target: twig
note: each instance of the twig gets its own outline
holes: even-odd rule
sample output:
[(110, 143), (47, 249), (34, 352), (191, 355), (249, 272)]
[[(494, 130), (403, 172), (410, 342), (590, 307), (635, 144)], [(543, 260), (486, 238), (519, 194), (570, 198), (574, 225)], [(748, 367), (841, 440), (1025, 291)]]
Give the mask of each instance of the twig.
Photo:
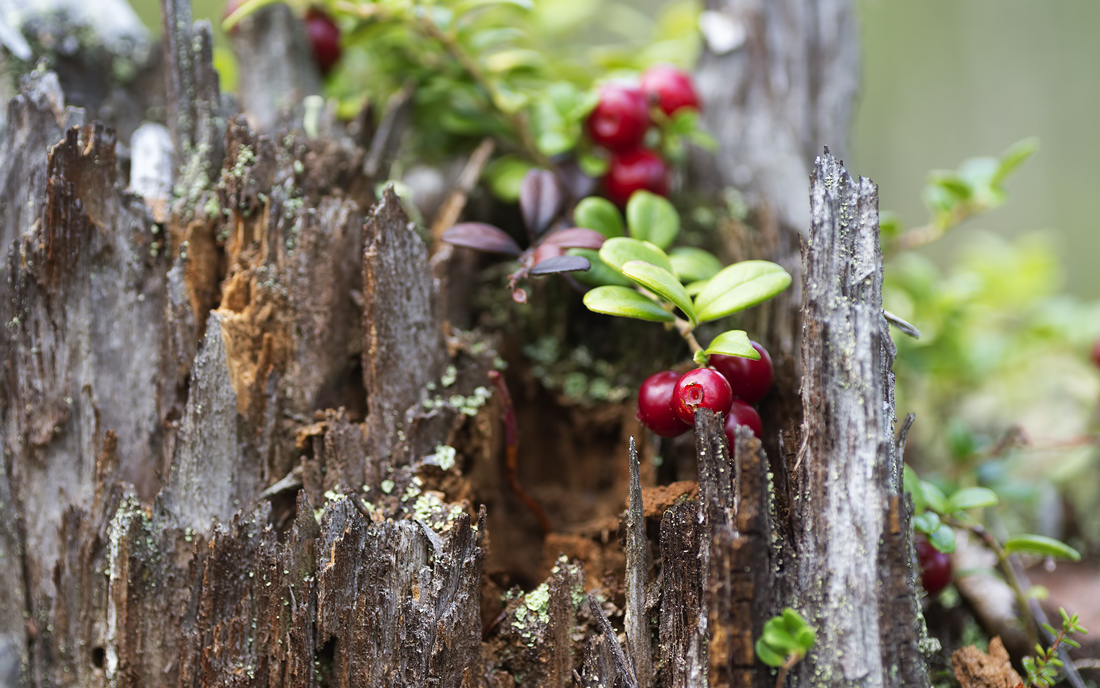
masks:
[(442, 233), (455, 224), (467, 202), (469, 194), (476, 184), (495, 147), (493, 139), (486, 137), (473, 152), (451, 191), (436, 214), (431, 226), (431, 234), (433, 242), (432, 253), (439, 249)]
[(518, 429), (514, 408), (507, 387), (501, 374), (497, 370), (489, 371), (489, 376), (501, 398), (502, 408), (502, 418), (505, 430), (506, 454), (506, 476), (511, 489), (537, 517), (544, 537), (552, 532), (552, 526), (546, 514), (534, 499), (524, 491), (519, 483), (517, 475)]
[(787, 656), (785, 663), (778, 669), (776, 684), (776, 688), (782, 688), (785, 682), (786, 677), (791, 668), (801, 660), (802, 656), (797, 653), (792, 653)]

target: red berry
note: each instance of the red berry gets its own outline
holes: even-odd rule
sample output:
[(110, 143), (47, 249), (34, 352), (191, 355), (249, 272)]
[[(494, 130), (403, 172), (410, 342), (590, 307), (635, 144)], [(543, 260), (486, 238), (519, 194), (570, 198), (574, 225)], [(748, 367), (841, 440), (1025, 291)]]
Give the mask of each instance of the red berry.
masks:
[(741, 400), (734, 399), (725, 419), (724, 429), (730, 447), (734, 446), (736, 428), (743, 425), (749, 428), (759, 440), (762, 436), (762, 422), (758, 413), (751, 405)]
[(917, 534), (915, 545), (921, 570), (921, 582), (929, 596), (936, 596), (945, 589), (953, 580), (953, 567), (950, 555), (937, 551), (924, 535)]
[(604, 181), (605, 193), (610, 200), (620, 206), (625, 206), (630, 197), (635, 191), (643, 189), (662, 196), (668, 196), (668, 170), (663, 160), (653, 152), (643, 149), (635, 149), (630, 151), (613, 154)]
[(673, 391), (680, 376), (674, 371), (663, 371), (650, 376), (642, 384), (639, 390), (637, 418), (656, 434), (662, 437), (673, 437), (683, 434), (691, 427), (679, 419), (672, 408)]
[(641, 82), (644, 93), (669, 117), (679, 110), (686, 107), (701, 110), (700, 102), (691, 78), (687, 73), (669, 65), (658, 65), (649, 69), (642, 75)]
[(636, 87), (619, 84), (608, 84), (601, 89), (599, 101), (589, 116), (587, 123), (589, 132), (594, 142), (611, 150), (622, 150), (637, 147), (642, 141), (650, 124), (648, 105), (644, 92)]
[(1100, 368), (1100, 340), (1098, 340), (1095, 345), (1092, 352), (1092, 357), (1095, 364)]
[(312, 47), (313, 54), (322, 75), (326, 75), (341, 57), (340, 30), (331, 17), (320, 9), (310, 8), (304, 18), (304, 25)]
[(750, 403), (755, 403), (765, 396), (773, 381), (773, 366), (768, 352), (758, 343), (752, 342), (753, 347), (760, 353), (760, 359), (755, 361), (748, 358), (718, 354), (711, 355), (708, 364), (722, 374), (730, 384), (734, 398), (743, 400)]
[(721, 374), (708, 368), (697, 368), (686, 373), (677, 381), (673, 395), (673, 409), (681, 421), (690, 424), (694, 424), (694, 412), (697, 407), (707, 408), (718, 413), (727, 413), (732, 403), (732, 394), (729, 384)]

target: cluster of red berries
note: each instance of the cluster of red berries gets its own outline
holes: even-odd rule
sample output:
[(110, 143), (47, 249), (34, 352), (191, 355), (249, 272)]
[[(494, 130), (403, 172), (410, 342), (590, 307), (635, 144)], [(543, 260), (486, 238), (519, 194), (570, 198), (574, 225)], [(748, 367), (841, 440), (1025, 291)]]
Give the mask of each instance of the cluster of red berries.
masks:
[(656, 107), (668, 117), (684, 108), (700, 109), (700, 103), (690, 76), (684, 72), (668, 65), (658, 65), (642, 74), (640, 86), (615, 83), (604, 86), (600, 92), (600, 99), (587, 120), (589, 134), (593, 142), (611, 151), (610, 165), (603, 180), (605, 193), (609, 199), (621, 206), (625, 205), (634, 191), (643, 189), (665, 197), (668, 192), (668, 166), (659, 155), (643, 146), (646, 134), (653, 122), (650, 113), (650, 106)]
[(760, 360), (716, 354), (709, 356), (709, 368), (698, 368), (681, 375), (672, 370), (653, 374), (643, 382), (638, 395), (638, 419), (658, 436), (673, 437), (683, 434), (692, 427), (695, 408), (707, 408), (725, 415), (725, 433), (732, 446), (736, 427), (743, 425), (749, 427), (758, 438), (762, 436), (762, 423), (759, 415), (752, 404), (762, 399), (772, 385), (773, 371), (770, 356), (762, 346), (753, 341), (753, 346), (760, 354)]

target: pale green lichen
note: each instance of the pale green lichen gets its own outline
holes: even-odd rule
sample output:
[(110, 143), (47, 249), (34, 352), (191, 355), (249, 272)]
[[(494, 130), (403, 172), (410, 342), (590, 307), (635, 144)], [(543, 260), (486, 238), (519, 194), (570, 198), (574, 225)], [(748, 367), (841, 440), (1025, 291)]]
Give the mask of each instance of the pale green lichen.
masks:
[(382, 490), (385, 494), (390, 494), (396, 485), (392, 480), (386, 479), (382, 481), (380, 486)]
[(455, 466), (456, 449), (448, 445), (440, 444), (435, 447), (435, 452), (431, 455), (425, 458), (425, 462), (434, 464), (444, 471), (448, 471)]
[(454, 384), (457, 378), (457, 368), (453, 365), (448, 365), (443, 374), (440, 380), (442, 387), (446, 388)]

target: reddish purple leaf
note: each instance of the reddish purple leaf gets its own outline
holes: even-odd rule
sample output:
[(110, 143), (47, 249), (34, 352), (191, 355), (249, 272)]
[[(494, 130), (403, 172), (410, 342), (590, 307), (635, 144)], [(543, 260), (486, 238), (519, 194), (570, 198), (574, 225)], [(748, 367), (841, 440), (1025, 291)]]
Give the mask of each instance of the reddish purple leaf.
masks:
[(564, 255), (565, 251), (562, 247), (556, 245), (542, 243), (534, 251), (532, 255), (530, 264), (532, 267), (551, 258)]
[(519, 255), (521, 250), (517, 243), (504, 231), (494, 226), (485, 223), (469, 222), (455, 225), (442, 234), (441, 239), (448, 243), (487, 252), (502, 253), (510, 255)]
[(576, 271), (582, 271), (590, 269), (590, 262), (585, 257), (570, 255), (562, 255), (549, 258), (537, 264), (529, 270), (529, 275), (545, 275)]
[(555, 175), (550, 171), (532, 168), (525, 176), (522, 182), (519, 201), (523, 218), (529, 232), (535, 237), (541, 235), (548, 227), (561, 210), (564, 198), (563, 191)]
[(595, 250), (600, 250), (606, 238), (600, 233), (591, 229), (575, 227), (555, 231), (542, 240), (541, 245), (555, 245), (564, 248), (585, 248)]

